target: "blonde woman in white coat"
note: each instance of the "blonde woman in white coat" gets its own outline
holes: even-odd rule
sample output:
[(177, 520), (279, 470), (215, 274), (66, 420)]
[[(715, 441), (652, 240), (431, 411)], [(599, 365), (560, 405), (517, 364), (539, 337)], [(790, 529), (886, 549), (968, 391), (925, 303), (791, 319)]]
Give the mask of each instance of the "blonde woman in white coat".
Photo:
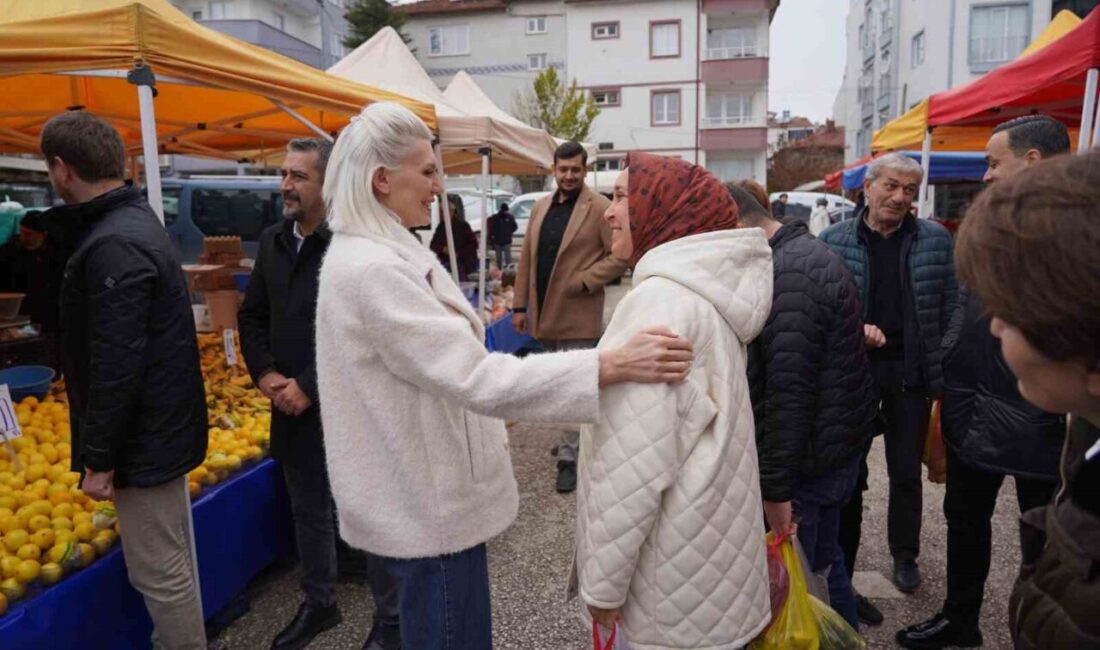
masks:
[(662, 329), (639, 334), (619, 348), (517, 358), (485, 351), (483, 325), (439, 261), (406, 230), (427, 223), (433, 198), (443, 191), (427, 127), (407, 109), (388, 102), (367, 107), (341, 134), (331, 155), (323, 191), (333, 236), (321, 270), (316, 326), (318, 380), (327, 462), (342, 537), (353, 546), (378, 555), (400, 584), (401, 635), (405, 647), (420, 649), (457, 648), (483, 650), (491, 647), (491, 623), (485, 542), (505, 530), (517, 515), (518, 493), (511, 466), (503, 418), (533, 421), (596, 421), (599, 387), (626, 381), (679, 381), (688, 373), (691, 346)]
[(704, 169), (680, 160), (632, 153), (615, 185), (613, 202), (605, 216), (612, 229), (612, 252), (634, 267), (634, 289), (618, 306), (600, 346), (613, 347), (652, 322), (668, 323), (694, 344), (696, 358), (687, 381), (674, 385), (621, 385), (602, 390), (600, 423), (582, 429), (578, 475), (577, 551), (574, 566), (584, 617), (609, 628), (615, 624), (634, 650), (708, 649), (729, 650), (746, 646), (770, 621), (769, 589), (753, 420), (746, 374), (746, 344), (759, 334), (769, 313), (772, 291), (771, 251), (761, 229), (738, 229), (737, 208), (718, 180)]

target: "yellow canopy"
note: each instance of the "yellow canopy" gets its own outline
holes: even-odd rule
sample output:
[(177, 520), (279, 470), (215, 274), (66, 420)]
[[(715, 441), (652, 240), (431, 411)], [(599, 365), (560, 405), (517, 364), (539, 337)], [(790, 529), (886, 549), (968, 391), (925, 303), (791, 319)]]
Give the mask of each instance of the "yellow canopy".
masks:
[(141, 153), (141, 119), (137, 94), (125, 76), (136, 68), (147, 67), (156, 77), (155, 117), (159, 152), (234, 157), (233, 152), (281, 148), (289, 138), (315, 134), (319, 130), (333, 134), (366, 105), (378, 101), (394, 101), (409, 107), (434, 130), (437, 126), (433, 106), (333, 76), (273, 52), (201, 26), (164, 0), (0, 0), (0, 77), (6, 77), (0, 100), (0, 152), (37, 152), (40, 127), (50, 116), (80, 106), (111, 121), (124, 136), (131, 154)]
[[(874, 133), (871, 147), (874, 152), (889, 150), (921, 150), (928, 125), (927, 116), (930, 99), (926, 98), (906, 113), (893, 120)], [(985, 127), (939, 127), (933, 131), (932, 151), (983, 151), (992, 129)], [(1068, 10), (1062, 10), (1021, 54), (1018, 59), (1030, 55), (1073, 30), (1082, 20)]]

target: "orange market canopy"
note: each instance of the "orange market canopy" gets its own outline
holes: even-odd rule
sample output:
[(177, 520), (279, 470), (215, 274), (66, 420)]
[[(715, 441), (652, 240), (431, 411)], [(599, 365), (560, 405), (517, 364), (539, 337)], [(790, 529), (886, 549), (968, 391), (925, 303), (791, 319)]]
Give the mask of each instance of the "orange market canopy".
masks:
[[(928, 115), (931, 98), (925, 98), (919, 104), (874, 133), (871, 149), (875, 152), (891, 150), (920, 149), (929, 126)], [(982, 151), (993, 129), (988, 126), (941, 126), (933, 134), (930, 148), (934, 151)], [(1062, 10), (1016, 59), (1022, 59), (1056, 41), (1074, 30), (1083, 21), (1070, 11)]]
[[(391, 100), (407, 106), (434, 128), (436, 124), (433, 106), (332, 76), (286, 57), (198, 25), (165, 0), (0, 0), (0, 77), (5, 77), (5, 91), (0, 94), (0, 152), (38, 152), (38, 135), (46, 119), (69, 109), (84, 108), (109, 120), (121, 132), (131, 154), (142, 153), (148, 161), (161, 152), (236, 158), (243, 152), (282, 147), (289, 138), (320, 134), (330, 138), (367, 104)], [(160, 212), (159, 169), (153, 164), (147, 167), (150, 202)]]

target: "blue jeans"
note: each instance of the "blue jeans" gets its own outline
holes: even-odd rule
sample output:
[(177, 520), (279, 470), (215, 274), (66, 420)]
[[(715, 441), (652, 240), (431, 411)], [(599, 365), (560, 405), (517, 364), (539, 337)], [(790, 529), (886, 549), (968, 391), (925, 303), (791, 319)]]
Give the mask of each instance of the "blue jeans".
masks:
[(832, 608), (858, 631), (858, 621), (855, 597), (844, 561), (844, 556), (838, 541), (841, 510), (847, 502), (855, 486), (859, 471), (859, 458), (855, 458), (847, 467), (819, 476), (801, 481), (796, 491), (794, 502), (795, 519), (798, 524), (797, 535), (813, 571), (819, 574), (827, 573), (828, 588)]
[(412, 559), (384, 558), (386, 568), (399, 584), (399, 594), (402, 646), (421, 650), (490, 650), (492, 646), (492, 633), (489, 578), (485, 543), (452, 555)]

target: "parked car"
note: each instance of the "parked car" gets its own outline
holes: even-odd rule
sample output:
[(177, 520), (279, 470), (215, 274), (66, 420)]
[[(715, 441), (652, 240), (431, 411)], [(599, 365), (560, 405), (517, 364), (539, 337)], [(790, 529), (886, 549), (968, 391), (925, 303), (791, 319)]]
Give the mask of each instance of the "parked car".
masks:
[(526, 233), (529, 220), (534, 204), (540, 199), (551, 194), (551, 192), (544, 191), (520, 195), (513, 200), (510, 205), (510, 210), (517, 222), (518, 229), (515, 235), (515, 241), (521, 243)]
[(162, 181), (165, 225), (183, 263), (196, 263), (201, 255), (204, 236), (240, 236), (246, 256), (254, 259), (258, 251), (260, 234), (269, 226), (281, 221), (283, 203), (279, 177), (241, 177), (232, 179), (166, 179)]
[(853, 218), (855, 215), (855, 206), (841, 206), (843, 207), (831, 208), (829, 211), (830, 222), (834, 224)]
[(796, 219), (807, 223), (818, 199), (825, 198), (828, 202), (828, 208), (831, 212), (836, 209), (845, 208), (855, 208), (854, 202), (839, 195), (820, 192), (793, 192), (774, 192), (769, 195), (769, 199), (774, 205), (782, 194), (788, 194), (788, 202), (786, 208), (786, 216), (787, 220)]

